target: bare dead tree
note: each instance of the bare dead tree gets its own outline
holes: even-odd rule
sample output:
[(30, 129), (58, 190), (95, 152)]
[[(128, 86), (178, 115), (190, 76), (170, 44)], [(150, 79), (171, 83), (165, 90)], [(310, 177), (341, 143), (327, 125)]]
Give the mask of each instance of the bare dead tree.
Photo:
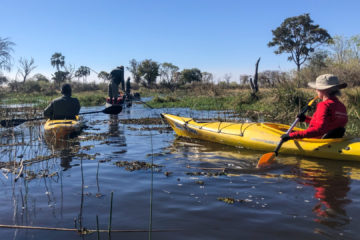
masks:
[(232, 77), (231, 73), (226, 73), (223, 78), (227, 85), (231, 84), (230, 83), (230, 80)]
[(258, 67), (260, 60), (260, 58), (259, 58), (256, 63), (255, 68), (255, 72), (254, 79), (250, 78), (250, 86), (252, 90), (251, 96), (256, 99), (258, 99), (258, 96), (257, 98), (256, 93), (259, 91), (258, 86)]
[(32, 58), (29, 60), (24, 58), (20, 58), (19, 63), (19, 73), (22, 77), (23, 78), (23, 82), (25, 82), (27, 78), (30, 74), (37, 66), (34, 65), (34, 59)]
[(75, 72), (76, 70), (75, 65), (68, 64), (66, 67), (64, 64), (64, 68), (65, 72), (67, 72), (68, 73), (66, 77), (66, 80), (70, 82), (75, 78)]

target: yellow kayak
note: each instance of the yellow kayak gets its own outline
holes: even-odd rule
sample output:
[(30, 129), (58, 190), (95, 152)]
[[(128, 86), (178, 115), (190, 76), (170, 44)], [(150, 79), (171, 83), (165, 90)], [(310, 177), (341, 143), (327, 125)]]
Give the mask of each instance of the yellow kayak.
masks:
[(55, 139), (63, 139), (68, 137), (72, 134), (80, 132), (83, 125), (83, 124), (79, 116), (77, 116), (75, 120), (47, 120), (44, 126), (44, 129), (45, 135), (53, 137)]
[[(271, 152), (275, 149), (280, 140), (280, 136), (285, 133), (290, 126), (282, 124), (272, 123), (247, 123), (225, 122), (210, 122), (200, 123), (195, 121), (191, 118), (187, 118), (168, 114), (162, 114), (162, 118), (166, 119), (177, 135), (190, 138), (194, 138), (223, 144), (238, 147), (244, 147), (244, 148)], [(308, 138), (287, 141), (283, 144), (279, 152), (280, 153), (331, 159), (360, 161), (360, 138), (315, 139)], [(299, 128), (294, 128), (294, 130), (302, 130)]]

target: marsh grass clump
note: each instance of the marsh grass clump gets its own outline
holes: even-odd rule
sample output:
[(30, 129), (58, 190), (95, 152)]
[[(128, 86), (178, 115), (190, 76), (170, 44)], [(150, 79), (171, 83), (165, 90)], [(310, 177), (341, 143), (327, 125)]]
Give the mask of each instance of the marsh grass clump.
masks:
[(101, 92), (86, 92), (88, 93), (74, 94), (74, 97), (76, 97), (79, 99), (81, 106), (96, 106), (105, 104), (105, 94)]
[(171, 96), (159, 97), (161, 96), (156, 95), (152, 100), (153, 103), (169, 103), (181, 101), (178, 98)]
[(359, 109), (360, 107), (360, 89), (358, 88), (354, 88), (352, 89), (348, 89), (344, 91), (343, 90), (343, 95), (345, 99), (344, 100), (345, 104), (351, 108)]
[(308, 104), (309, 100), (313, 98), (314, 96), (303, 90), (296, 87), (294, 83), (289, 82), (281, 85), (274, 89), (274, 93), (275, 97), (276, 105), (277, 106), (271, 114), (273, 118), (277, 120), (281, 119), (285, 120), (293, 119), (302, 108)]
[(344, 102), (347, 108), (348, 114), (348, 122), (346, 128), (346, 135), (351, 136), (358, 136), (360, 133), (360, 90), (357, 88), (353, 89), (348, 89), (343, 92), (343, 96)]
[(278, 105), (290, 110), (290, 111), (297, 110), (302, 107), (305, 106), (312, 97), (313, 96), (311, 96), (300, 89), (295, 87), (295, 85), (290, 83), (286, 83), (288, 84), (281, 85), (276, 88), (274, 92), (275, 94)]
[(263, 94), (258, 94), (256, 98), (250, 91), (239, 91), (232, 99), (232, 104), (234, 111), (235, 111), (241, 114), (249, 110), (253, 110), (257, 111), (261, 109), (263, 104), (262, 102)]

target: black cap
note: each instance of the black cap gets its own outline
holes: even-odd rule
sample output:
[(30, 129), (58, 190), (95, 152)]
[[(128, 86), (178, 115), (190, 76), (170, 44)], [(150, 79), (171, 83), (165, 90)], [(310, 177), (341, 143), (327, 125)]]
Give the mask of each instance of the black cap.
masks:
[(61, 92), (62, 94), (67, 96), (71, 96), (72, 90), (70, 84), (63, 84), (62, 87)]

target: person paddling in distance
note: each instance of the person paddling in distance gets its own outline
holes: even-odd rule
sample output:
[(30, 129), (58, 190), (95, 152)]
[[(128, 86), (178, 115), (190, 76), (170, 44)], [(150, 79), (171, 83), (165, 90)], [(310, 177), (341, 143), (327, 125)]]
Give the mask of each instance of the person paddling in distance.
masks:
[(71, 97), (72, 91), (70, 84), (63, 84), (62, 87), (61, 92), (63, 96), (55, 99), (48, 105), (44, 111), (44, 117), (49, 118), (52, 120), (75, 119), (76, 115), (78, 115), (81, 107), (79, 102), (77, 98), (75, 98)]
[(111, 80), (108, 87), (109, 103), (116, 104), (120, 95), (119, 94), (119, 84), (121, 84), (121, 88), (123, 92), (125, 92), (124, 73), (124, 66), (119, 66), (110, 72), (110, 78)]
[(345, 83), (339, 83), (338, 77), (332, 74), (325, 74), (317, 77), (315, 82), (310, 82), (308, 85), (316, 90), (318, 98), (322, 100), (321, 102), (317, 104), (316, 110), (312, 117), (306, 116), (303, 114), (298, 114), (299, 121), (309, 123), (309, 127), (305, 130), (290, 132), (292, 133), (282, 135), (281, 138), (284, 142), (291, 139), (308, 138), (340, 138), (344, 136), (345, 130), (345, 126), (348, 120), (347, 111), (343, 103), (336, 97), (340, 95), (340, 89), (346, 88), (347, 84)]

